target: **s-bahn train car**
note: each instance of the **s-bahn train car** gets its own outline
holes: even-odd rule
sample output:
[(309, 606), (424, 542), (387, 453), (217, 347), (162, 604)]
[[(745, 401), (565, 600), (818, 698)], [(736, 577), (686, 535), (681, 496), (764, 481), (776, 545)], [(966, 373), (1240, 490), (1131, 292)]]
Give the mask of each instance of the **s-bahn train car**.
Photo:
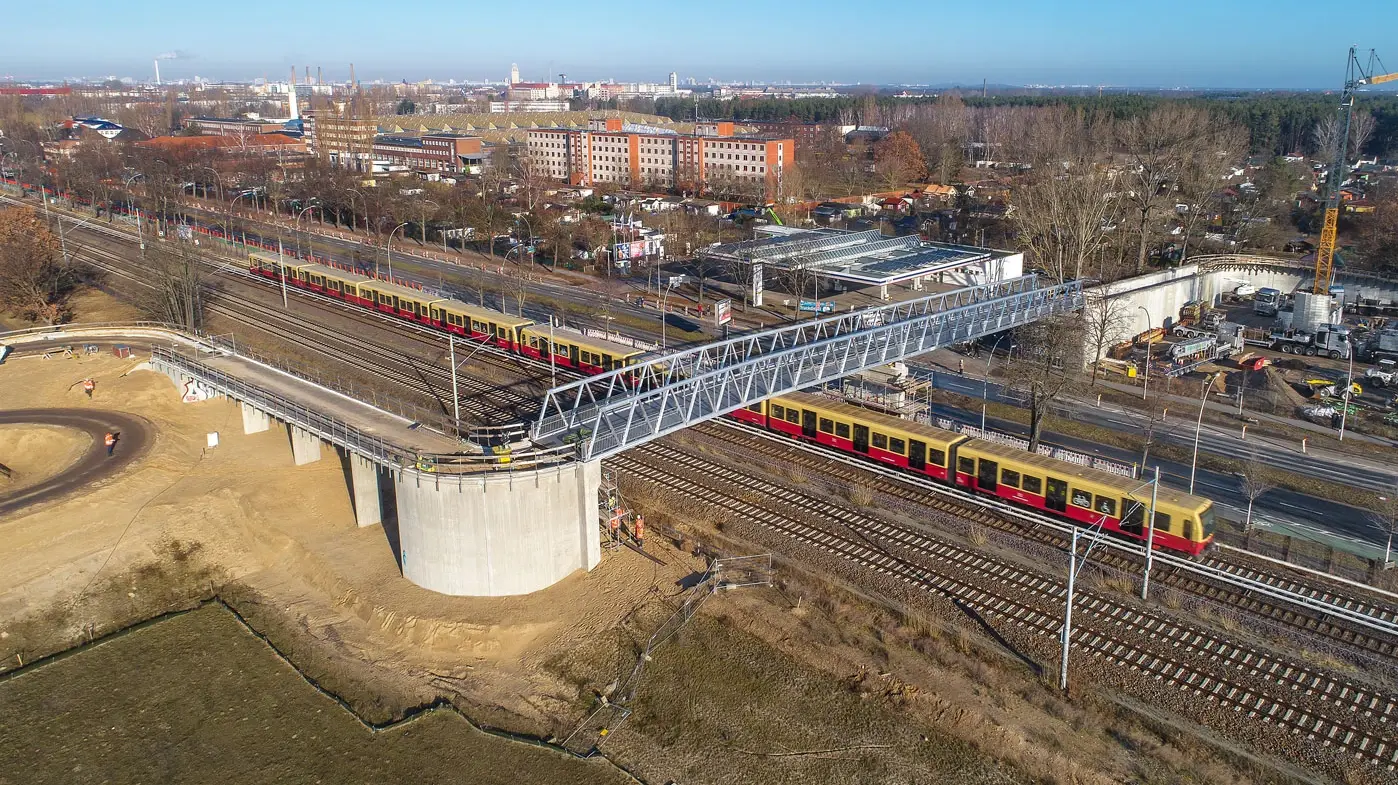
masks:
[(534, 323), (528, 318), (511, 316), (489, 309), (471, 305), (455, 299), (448, 299), (432, 305), (433, 324), (449, 332), (490, 343), (510, 351), (519, 351), (520, 345), (519, 329)]
[(406, 320), (429, 325), (432, 323), (430, 308), (431, 304), (444, 302), (446, 298), (408, 287), (373, 279), (357, 285), (359, 300), (380, 312), (397, 316)]
[[(733, 412), (732, 416), (802, 440), (810, 441), (1028, 507), (1084, 525), (1100, 525), (1113, 532), (1143, 541), (1149, 532), (1144, 522), (1152, 500), (1148, 483), (1032, 453), (1010, 446), (965, 436), (814, 395), (793, 393)], [(1161, 486), (1156, 503), (1153, 542), (1159, 547), (1195, 555), (1202, 551), (1213, 541), (1215, 525), (1213, 501)]]
[(554, 329), (551, 336), (548, 326), (532, 325), (521, 329), (520, 353), (526, 356), (547, 361), (549, 357), (551, 340), (554, 361), (562, 366), (590, 374), (598, 374), (632, 365), (644, 352), (633, 347), (599, 338), (584, 336), (569, 330), (565, 331)]

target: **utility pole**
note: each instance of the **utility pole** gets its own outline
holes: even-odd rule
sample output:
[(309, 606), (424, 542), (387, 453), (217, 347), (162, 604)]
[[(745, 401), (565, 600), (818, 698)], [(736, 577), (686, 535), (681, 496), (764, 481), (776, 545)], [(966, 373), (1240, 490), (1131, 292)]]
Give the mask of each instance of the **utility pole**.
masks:
[(1060, 689), (1066, 692), (1068, 687), (1068, 672), (1072, 625), (1072, 609), (1075, 596), (1075, 585), (1080, 563), (1086, 563), (1092, 551), (1101, 541), (1104, 531), (1100, 523), (1095, 526), (1095, 533), (1080, 561), (1077, 554), (1078, 543), (1082, 530), (1076, 526), (1072, 527), (1072, 538), (1070, 548), (1070, 566), (1067, 586), (1064, 622), (1061, 633), (1061, 650)]
[(278, 239), (278, 263), (280, 275), (284, 310), (288, 309), (287, 276), (287, 270), (283, 258), (283, 245), (280, 236)]
[(453, 415), (456, 426), (458, 440), (460, 437), (460, 415), (457, 372), (457, 365), (455, 361), (454, 342), (454, 334), (448, 332), (449, 346), (449, 359), (451, 370), (452, 402), (453, 402)]
[(1159, 486), (1160, 468), (1157, 463), (1152, 484), (1152, 495), (1148, 518), (1146, 523), (1147, 527), (1146, 551), (1141, 596), (1143, 600), (1148, 599), (1150, 575), (1153, 564), (1153, 542), (1155, 515), (1157, 507)]

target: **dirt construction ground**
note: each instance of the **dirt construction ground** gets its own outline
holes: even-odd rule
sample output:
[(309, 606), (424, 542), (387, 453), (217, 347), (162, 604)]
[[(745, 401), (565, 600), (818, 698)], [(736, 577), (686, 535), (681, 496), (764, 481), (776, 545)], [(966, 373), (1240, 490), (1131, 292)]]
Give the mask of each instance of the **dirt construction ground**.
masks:
[[(443, 597), (403, 580), (381, 527), (356, 528), (342, 467), (329, 449), (319, 462), (295, 468), (285, 429), (244, 436), (238, 407), (222, 400), (182, 404), (169, 378), (137, 368), (140, 360), (97, 355), (48, 360), (20, 355), (0, 366), (0, 410), (68, 408), (127, 413), (150, 422), (153, 439), (139, 460), (75, 493), (0, 518), (0, 704), (17, 709), (0, 722), (0, 735), (32, 746), (0, 755), (0, 782), (27, 782), (24, 766), (39, 758), (68, 771), (84, 762), (120, 761), (130, 781), (209, 781), (227, 772), (237, 745), (216, 743), (157, 772), (126, 724), (138, 716), (159, 724), (155, 738), (210, 740), (221, 734), (181, 737), (180, 726), (239, 728), (241, 744), (279, 743), (267, 759), (282, 774), (267, 781), (495, 781), (449, 765), (381, 779), (351, 750), (396, 732), (417, 740), (376, 741), (384, 759), (408, 761), (428, 748), (471, 744), (458, 717), (439, 713), (382, 731), (323, 715), (346, 709), (302, 692), (286, 674), (298, 672), (370, 724), (382, 726), (445, 699), (475, 724), (543, 739), (561, 739), (636, 662), (636, 649), (674, 608), (705, 561), (651, 537), (646, 545), (662, 564), (626, 549), (605, 552), (600, 567), (530, 596), (489, 599)], [(1240, 771), (1166, 724), (1143, 723), (1099, 703), (1065, 702), (1032, 671), (984, 648), (970, 629), (888, 613), (807, 573), (782, 573), (779, 587), (715, 594), (693, 622), (649, 661), (633, 714), (603, 745), (611, 764), (585, 775), (547, 776), (521, 752), (517, 781), (731, 782), (1228, 782), (1281, 781)], [(27, 428), (0, 438), (0, 462), (44, 474), (42, 452), (58, 467), (82, 449), (64, 438)], [(215, 595), (238, 614), (199, 612), (160, 622), (36, 668), (26, 663)], [(288, 742), (302, 732), (340, 750), (344, 766), (322, 767), (318, 747)], [(98, 383), (91, 401), (73, 383), (88, 376)], [(85, 741), (49, 748), (47, 740), (70, 733)], [(176, 707), (181, 690), (204, 711)], [(89, 770), (67, 781), (103, 781)], [(150, 689), (116, 689), (127, 681)]]

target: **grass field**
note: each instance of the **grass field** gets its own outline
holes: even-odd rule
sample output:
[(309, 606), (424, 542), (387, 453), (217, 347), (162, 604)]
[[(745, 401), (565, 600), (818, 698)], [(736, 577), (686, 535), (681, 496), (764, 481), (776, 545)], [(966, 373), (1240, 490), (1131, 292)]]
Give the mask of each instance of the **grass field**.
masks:
[(382, 732), (373, 732), (332, 699), (317, 691), (223, 608), (210, 606), (138, 630), (0, 682), (0, 784), (18, 785), (98, 783), (215, 782), (223, 784), (316, 783), (620, 783), (632, 781), (603, 761), (584, 762), (547, 749), (484, 734), (449, 709), (432, 711)]

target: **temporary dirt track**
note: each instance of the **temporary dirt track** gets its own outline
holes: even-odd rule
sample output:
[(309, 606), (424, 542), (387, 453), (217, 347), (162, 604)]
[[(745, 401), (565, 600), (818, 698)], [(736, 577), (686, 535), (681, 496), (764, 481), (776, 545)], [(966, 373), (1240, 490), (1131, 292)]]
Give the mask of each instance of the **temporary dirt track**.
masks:
[[(55, 499), (88, 486), (99, 479), (120, 472), (147, 452), (151, 439), (150, 423), (132, 414), (74, 409), (23, 409), (0, 412), (0, 424), (40, 424), (74, 429), (87, 433), (91, 438), (91, 447), (77, 462), (57, 475), (25, 488), (14, 494), (0, 494), (0, 516), (28, 506)], [(111, 458), (106, 455), (104, 436), (109, 432), (119, 435), (116, 448)]]

